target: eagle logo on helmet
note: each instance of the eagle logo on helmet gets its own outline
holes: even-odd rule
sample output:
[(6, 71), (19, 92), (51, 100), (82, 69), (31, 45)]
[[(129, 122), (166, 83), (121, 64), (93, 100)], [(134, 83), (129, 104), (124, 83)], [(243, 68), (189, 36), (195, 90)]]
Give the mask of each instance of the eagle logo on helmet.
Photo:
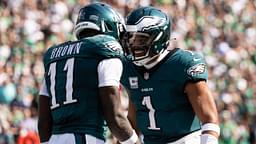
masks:
[(133, 32), (131, 31), (135, 32), (148, 30), (154, 28), (161, 26), (163, 26), (165, 23), (165, 19), (159, 17), (151, 16), (144, 16), (135, 23), (137, 25), (128, 25), (126, 26), (127, 30), (128, 31)]

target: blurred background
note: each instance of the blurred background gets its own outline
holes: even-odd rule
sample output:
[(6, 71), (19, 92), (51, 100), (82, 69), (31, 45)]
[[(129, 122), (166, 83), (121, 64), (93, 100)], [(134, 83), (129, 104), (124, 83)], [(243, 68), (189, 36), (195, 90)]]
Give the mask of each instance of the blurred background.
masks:
[[(209, 79), (208, 84), (213, 93), (218, 108), (221, 125), (221, 129), (220, 144), (256, 144), (256, 52), (256, 0), (103, 0), (100, 2), (105, 2), (111, 5), (125, 17), (135, 7), (152, 5), (159, 8), (171, 16), (173, 21), (171, 37), (177, 39), (173, 41), (173, 46), (191, 50), (198, 51), (205, 55), (209, 70)], [(39, 144), (37, 132), (37, 101), (38, 93), (43, 77), (43, 70), (42, 56), (49, 46), (69, 40), (75, 40), (72, 32), (79, 8), (97, 0), (0, 0), (0, 112), (0, 144)]]

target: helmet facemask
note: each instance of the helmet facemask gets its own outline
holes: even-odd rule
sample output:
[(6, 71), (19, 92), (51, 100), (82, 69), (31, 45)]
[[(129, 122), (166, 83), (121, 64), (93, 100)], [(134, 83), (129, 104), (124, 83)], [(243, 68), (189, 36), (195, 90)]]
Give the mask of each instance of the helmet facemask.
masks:
[(126, 41), (126, 51), (127, 55), (132, 58), (134, 63), (137, 65), (144, 65), (153, 61), (161, 54), (166, 50), (169, 44), (171, 23), (169, 16), (168, 16), (160, 10), (150, 6), (148, 7), (142, 7), (137, 9), (133, 11), (127, 16), (126, 21), (126, 28), (127, 32)]
[(140, 61), (144, 59), (150, 58), (155, 55), (152, 53), (152, 49), (151, 51), (154, 41), (154, 40), (156, 37), (156, 36), (148, 34), (149, 33), (137, 32), (129, 32), (128, 34), (127, 43), (129, 51), (133, 56), (133, 61)]
[(132, 59), (135, 64), (140, 66), (141, 65), (142, 65), (153, 59), (156, 55), (160, 54), (166, 49), (168, 44), (168, 39), (166, 43), (166, 39), (165, 41), (166, 35), (164, 35), (163, 30), (158, 27), (154, 27), (150, 29), (143, 30), (143, 29), (139, 31), (129, 31), (130, 26), (126, 26), (129, 28), (127, 29), (126, 44), (130, 55), (131, 54), (132, 55)]

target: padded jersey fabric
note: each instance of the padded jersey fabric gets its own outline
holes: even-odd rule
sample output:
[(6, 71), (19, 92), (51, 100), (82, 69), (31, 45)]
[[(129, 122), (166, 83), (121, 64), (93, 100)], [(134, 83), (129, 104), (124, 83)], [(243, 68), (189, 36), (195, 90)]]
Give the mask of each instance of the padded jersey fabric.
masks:
[(98, 88), (98, 74), (97, 69), (98, 65), (102, 60), (112, 58), (118, 58), (122, 57), (123, 53), (121, 46), (119, 44), (113, 37), (105, 35), (96, 35), (98, 36), (91, 37), (76, 41), (71, 41), (58, 45), (52, 47), (48, 49), (44, 56), (45, 79), (47, 92), (51, 98), (52, 104), (53, 129), (52, 134), (73, 133), (85, 133), (104, 140), (105, 136), (106, 125), (103, 116), (99, 99)]
[(137, 67), (128, 59), (124, 59), (124, 70), (121, 82), (127, 88), (131, 95), (131, 98), (136, 107), (136, 111), (137, 125), (143, 134), (144, 136), (144, 140), (146, 144), (165, 143), (169, 142), (194, 131), (200, 129), (200, 122), (198, 118), (195, 114), (186, 94), (184, 91), (185, 84), (189, 82), (194, 82), (202, 80), (206, 81), (208, 76), (206, 63), (204, 59), (200, 54), (176, 48), (167, 55), (162, 61), (152, 68), (148, 70), (143, 67)]

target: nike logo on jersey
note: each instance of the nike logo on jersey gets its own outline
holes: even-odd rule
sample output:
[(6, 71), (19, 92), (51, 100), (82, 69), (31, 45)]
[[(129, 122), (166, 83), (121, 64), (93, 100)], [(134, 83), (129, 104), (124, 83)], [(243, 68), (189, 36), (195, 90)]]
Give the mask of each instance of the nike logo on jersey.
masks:
[(194, 60), (195, 62), (201, 60), (201, 58), (193, 58), (193, 62)]

